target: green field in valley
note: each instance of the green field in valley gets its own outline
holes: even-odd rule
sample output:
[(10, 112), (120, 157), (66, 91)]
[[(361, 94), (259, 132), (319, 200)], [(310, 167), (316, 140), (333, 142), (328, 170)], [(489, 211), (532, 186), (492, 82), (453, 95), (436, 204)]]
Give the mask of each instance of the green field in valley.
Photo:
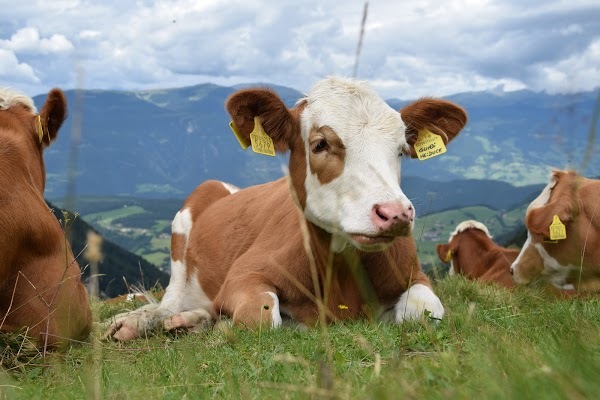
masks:
[(82, 197), (77, 200), (75, 207), (81, 218), (93, 226), (105, 237), (120, 246), (142, 257), (162, 270), (168, 271), (170, 256), (170, 243), (171, 223), (172, 219), (183, 203), (182, 199), (146, 199), (123, 197)]

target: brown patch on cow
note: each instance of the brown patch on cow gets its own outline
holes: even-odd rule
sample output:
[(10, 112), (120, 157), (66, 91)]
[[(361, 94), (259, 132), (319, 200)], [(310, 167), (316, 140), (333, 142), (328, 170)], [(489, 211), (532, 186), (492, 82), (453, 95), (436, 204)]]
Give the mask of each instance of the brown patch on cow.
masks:
[(171, 259), (174, 261), (184, 261), (186, 244), (187, 244), (186, 236), (182, 234), (177, 233), (173, 233), (171, 239)]
[[(50, 211), (43, 198), (45, 171), (37, 127), (37, 117), (26, 106), (16, 105), (0, 112), (0, 227), (0, 305), (1, 331), (8, 331), (27, 328), (28, 335), (35, 338), (39, 347), (65, 346), (70, 340), (84, 340), (92, 328), (92, 316), (88, 304), (87, 293), (80, 279), (81, 273), (59, 223)], [(45, 125), (46, 145), (55, 137), (67, 111), (64, 96), (57, 88), (50, 92), (41, 114)]]
[(418, 158), (414, 146), (418, 136), (419, 131), (426, 129), (437, 135), (441, 136), (446, 145), (456, 137), (466, 124), (467, 120), (467, 115), (464, 109), (453, 103), (445, 100), (429, 98), (424, 98), (411, 103), (400, 110), (400, 114), (402, 119), (406, 125), (406, 140), (410, 148), (410, 153), (412, 158)]
[(311, 173), (316, 174), (318, 179), (321, 184), (325, 184), (330, 182), (341, 175), (343, 171), (345, 163), (346, 149), (342, 141), (334, 130), (328, 126), (323, 126), (319, 128), (314, 127), (310, 130), (308, 146), (309, 148), (309, 164)]
[(472, 280), (477, 280), (488, 283), (496, 283), (509, 288), (515, 286), (510, 271), (510, 267), (519, 254), (519, 250), (505, 248), (498, 245), (482, 230), (475, 228), (470, 228), (454, 235), (448, 244), (438, 244), (437, 250), (440, 260), (446, 262), (448, 251), (451, 251), (453, 265), (455, 273), (463, 275)]

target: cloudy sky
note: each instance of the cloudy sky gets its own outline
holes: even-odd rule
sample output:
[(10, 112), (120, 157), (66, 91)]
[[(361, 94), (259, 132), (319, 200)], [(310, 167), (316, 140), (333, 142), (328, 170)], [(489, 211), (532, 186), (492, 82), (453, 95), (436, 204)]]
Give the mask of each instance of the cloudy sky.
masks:
[[(217, 0), (39, 0), (14, 1), (0, 0), (0, 86), (12, 86), (34, 96), (56, 86), (66, 89), (78, 87), (101, 89), (140, 89), (184, 86), (207, 82), (228, 85), (251, 82), (271, 82), (306, 91), (314, 81), (329, 74), (352, 76), (364, 1), (314, 0), (295, 1)], [(441, 96), (464, 91), (529, 89), (554, 93), (590, 90), (600, 87), (600, 2), (596, 0), (412, 0), (371, 0), (357, 77), (370, 81), (383, 96), (408, 99), (426, 95)]]

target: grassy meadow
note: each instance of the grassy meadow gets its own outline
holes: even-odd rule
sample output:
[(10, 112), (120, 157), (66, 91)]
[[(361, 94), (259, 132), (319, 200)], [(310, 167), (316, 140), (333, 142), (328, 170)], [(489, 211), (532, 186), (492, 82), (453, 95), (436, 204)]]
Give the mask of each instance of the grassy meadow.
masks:
[[(89, 343), (74, 347), (66, 353), (28, 359), (24, 357), (9, 370), (0, 371), (0, 397), (20, 399), (70, 399), (93, 398), (122, 399), (241, 398), (295, 399), (316, 398), (363, 399), (440, 398), (591, 399), (600, 396), (600, 300), (591, 298), (554, 299), (537, 289), (521, 288), (511, 291), (502, 288), (474, 283), (459, 277), (448, 277), (435, 282), (435, 290), (446, 307), (446, 317), (439, 323), (423, 321), (399, 325), (366, 321), (338, 323), (325, 328), (260, 330), (252, 331), (231, 327), (224, 321), (206, 332), (139, 339), (125, 344), (99, 341), (102, 330), (98, 324)], [(96, 322), (133, 305), (124, 303), (93, 302)]]

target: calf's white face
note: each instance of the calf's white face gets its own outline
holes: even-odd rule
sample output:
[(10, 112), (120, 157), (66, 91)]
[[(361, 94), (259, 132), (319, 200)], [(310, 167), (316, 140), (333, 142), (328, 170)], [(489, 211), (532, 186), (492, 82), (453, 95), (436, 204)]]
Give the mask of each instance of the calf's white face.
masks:
[[(349, 81), (325, 80), (316, 85), (307, 96), (306, 105), (301, 115), (301, 132), (306, 154), (306, 179), (304, 184), (306, 191), (305, 214), (310, 221), (353, 242), (360, 247), (384, 244), (399, 234), (409, 234), (412, 228), (414, 219), (414, 210), (412, 204), (400, 188), (400, 155), (408, 149), (405, 133), (405, 125), (399, 113), (395, 111), (364, 84)], [(374, 209), (386, 205), (398, 220), (397, 224), (388, 223), (377, 216)]]
[(400, 158), (402, 154), (417, 157), (413, 146), (420, 130), (426, 129), (440, 136), (446, 144), (457, 135), (466, 123), (466, 114), (461, 108), (447, 101), (432, 99), (422, 99), (408, 105), (399, 112), (392, 110), (366, 83), (342, 78), (331, 77), (318, 82), (305, 98), (301, 99), (295, 108), (288, 110), (276, 94), (270, 90), (249, 89), (238, 92), (228, 99), (227, 108), (238, 131), (247, 138), (254, 127), (254, 118), (259, 117), (266, 133), (273, 139), (276, 150), (290, 150), (290, 174), (294, 190), (308, 220), (335, 235), (336, 250), (341, 250), (348, 243), (364, 250), (379, 250), (391, 243), (396, 237), (409, 235), (413, 227), (415, 212), (412, 204), (400, 188)]

